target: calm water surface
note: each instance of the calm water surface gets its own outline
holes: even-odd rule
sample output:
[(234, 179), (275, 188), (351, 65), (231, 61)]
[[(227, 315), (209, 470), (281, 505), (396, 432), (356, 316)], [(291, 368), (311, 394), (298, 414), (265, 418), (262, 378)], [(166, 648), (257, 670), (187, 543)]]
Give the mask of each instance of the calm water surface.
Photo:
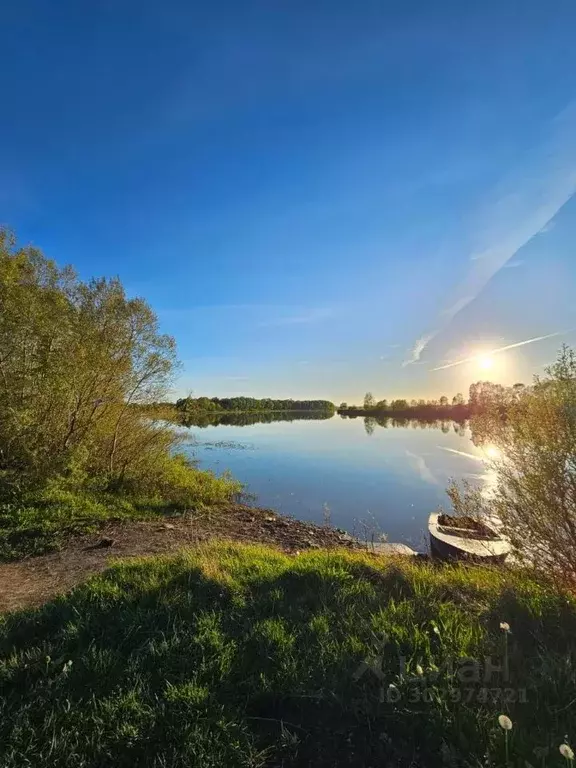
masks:
[(482, 461), (482, 451), (473, 445), (468, 431), (452, 423), (434, 427), (416, 424), (382, 427), (377, 424), (366, 427), (363, 419), (344, 419), (337, 416), (328, 420), (281, 422), (243, 426), (212, 426), (204, 428), (190, 427), (190, 435), (194, 442), (188, 449), (202, 467), (221, 473), (228, 470), (245, 485), (248, 492), (256, 496), (256, 503), (305, 520), (322, 523), (328, 508), (331, 524), (359, 534), (366, 524), (386, 534), (389, 541), (404, 542), (417, 549), (425, 549), (427, 539), (426, 526), (429, 513), (440, 504), (447, 505), (445, 490), (450, 478), (468, 478), (486, 487), (491, 483)]

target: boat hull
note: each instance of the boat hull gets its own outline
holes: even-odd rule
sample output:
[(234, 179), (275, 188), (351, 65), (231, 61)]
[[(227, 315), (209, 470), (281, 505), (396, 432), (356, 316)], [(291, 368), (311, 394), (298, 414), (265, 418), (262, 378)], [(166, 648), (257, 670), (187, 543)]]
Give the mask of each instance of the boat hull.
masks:
[(449, 533), (445, 527), (439, 525), (438, 521), (439, 513), (433, 513), (429, 520), (429, 529), (431, 553), (434, 558), (442, 560), (461, 560), (473, 562), (481, 562), (493, 564), (501, 564), (505, 562), (510, 552), (510, 545), (505, 539), (498, 537), (494, 539), (470, 538), (465, 538), (459, 535)]

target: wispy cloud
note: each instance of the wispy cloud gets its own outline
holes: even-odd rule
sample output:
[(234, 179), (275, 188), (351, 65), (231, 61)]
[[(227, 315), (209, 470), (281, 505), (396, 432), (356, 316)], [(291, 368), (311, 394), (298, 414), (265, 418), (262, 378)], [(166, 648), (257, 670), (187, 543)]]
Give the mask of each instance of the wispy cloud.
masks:
[(546, 231), (553, 225), (552, 219), (576, 192), (576, 102), (573, 102), (550, 123), (549, 138), (526, 155), (522, 166), (511, 173), (493, 190), (491, 201), (478, 212), (474, 226), (475, 245), (467, 257), (470, 264), (469, 272), (455, 293), (459, 296), (453, 306), (441, 314), (441, 324), (438, 330), (424, 335), (416, 342), (405, 364), (417, 362), (428, 345), (439, 333), (447, 328), (458, 314), (476, 298), (497, 273), (511, 261), (522, 247), (536, 235)]
[(411, 350), (409, 350), (409, 356), (402, 364), (403, 367), (414, 364), (420, 361), (421, 356), (423, 352), (432, 339), (437, 335), (438, 331), (434, 331), (417, 339)]
[[(489, 356), (494, 355), (513, 349), (563, 335), (571, 331), (562, 331), (533, 338), (508, 345), (499, 348), (484, 352), (482, 356)], [(470, 357), (444, 364), (431, 369), (433, 371), (443, 370), (458, 366), (478, 359), (478, 355)]]

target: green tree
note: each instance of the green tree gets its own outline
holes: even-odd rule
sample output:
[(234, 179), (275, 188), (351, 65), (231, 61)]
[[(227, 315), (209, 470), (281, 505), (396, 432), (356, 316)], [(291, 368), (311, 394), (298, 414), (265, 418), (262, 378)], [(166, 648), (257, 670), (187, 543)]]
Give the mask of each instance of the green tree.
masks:
[(368, 410), (374, 408), (376, 403), (374, 396), (371, 392), (367, 392), (364, 397), (363, 406), (364, 404), (364, 409)]
[(469, 394), (469, 403), (472, 409), (478, 411), (489, 409), (495, 406), (505, 406), (509, 398), (507, 390), (501, 385), (486, 381), (474, 383), (470, 385)]
[(442, 407), (447, 407), (449, 402), (447, 397), (443, 395), (443, 396), (440, 397), (439, 401), (439, 405)]
[(460, 406), (465, 404), (464, 397), (460, 392), (453, 397), (452, 401), (452, 405), (455, 406)]
[(17, 493), (25, 487), (43, 482), (52, 476), (79, 473), (112, 486), (139, 473), (145, 461), (152, 465), (161, 453), (164, 457), (175, 440), (172, 430), (141, 415), (135, 406), (160, 402), (167, 394), (176, 365), (174, 339), (159, 333), (157, 319), (143, 299), (128, 299), (118, 279), (81, 282), (71, 268), (60, 268), (34, 248), (18, 248), (12, 234), (0, 230), (0, 488), (6, 493)]

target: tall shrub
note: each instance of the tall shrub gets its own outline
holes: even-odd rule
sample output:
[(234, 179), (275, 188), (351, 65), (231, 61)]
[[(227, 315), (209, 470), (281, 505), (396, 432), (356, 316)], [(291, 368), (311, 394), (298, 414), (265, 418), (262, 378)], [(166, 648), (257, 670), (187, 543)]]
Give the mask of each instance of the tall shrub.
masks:
[(12, 234), (0, 229), (0, 491), (5, 495), (13, 495), (42, 484), (54, 476), (74, 475), (112, 487), (143, 471), (156, 456), (165, 456), (175, 440), (172, 430), (143, 416), (136, 406), (164, 399), (176, 367), (175, 340), (159, 332), (156, 316), (144, 300), (127, 298), (119, 279), (98, 279), (83, 283), (70, 267), (61, 268), (33, 247), (18, 247)]
[(493, 496), (486, 500), (487, 509), (496, 513), (513, 545), (516, 557), (556, 577), (576, 581), (576, 353), (565, 346), (561, 351), (556, 362), (546, 370), (546, 377), (536, 377), (532, 387), (518, 388), (514, 398), (508, 400), (504, 409), (498, 404), (473, 421), (473, 432), (476, 440), (484, 444), (489, 443), (497, 449), (489, 463), (495, 479)]

